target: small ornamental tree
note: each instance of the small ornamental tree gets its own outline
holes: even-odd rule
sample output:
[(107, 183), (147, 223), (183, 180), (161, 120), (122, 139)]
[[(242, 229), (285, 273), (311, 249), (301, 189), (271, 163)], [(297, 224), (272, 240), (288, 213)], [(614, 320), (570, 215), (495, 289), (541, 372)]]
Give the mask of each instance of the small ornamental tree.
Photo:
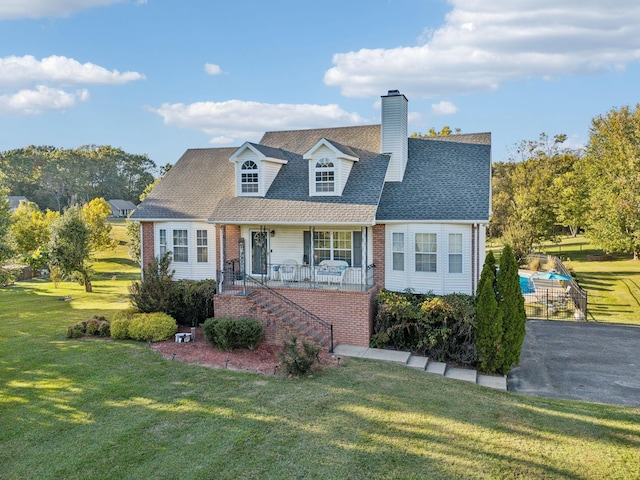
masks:
[(495, 274), (496, 268), (493, 252), (489, 252), (486, 257), (478, 287), (477, 307), (476, 315), (477, 319), (476, 328), (476, 348), (481, 370), (488, 373), (494, 373), (499, 370), (498, 355), (501, 348), (503, 333), (503, 326), (495, 290), (496, 278)]
[(80, 284), (85, 285), (85, 292), (92, 292), (91, 277), (93, 273), (92, 265), (89, 261), (91, 249), (91, 231), (83, 219), (79, 206), (72, 206), (51, 226), (51, 237), (49, 249), (50, 253), (50, 262), (53, 268), (59, 268), (62, 273), (76, 278)]
[(518, 266), (512, 248), (508, 245), (503, 248), (500, 260), (500, 269), (497, 276), (498, 308), (503, 325), (502, 345), (499, 354), (499, 371), (506, 374), (512, 366), (518, 364), (525, 335), (526, 314), (524, 304), (524, 298), (521, 291), (518, 273)]
[(104, 198), (95, 198), (83, 206), (81, 211), (82, 217), (90, 230), (91, 249), (95, 251), (111, 249), (117, 247), (117, 242), (111, 238), (111, 234), (112, 226), (109, 222), (109, 218), (111, 214), (111, 208)]

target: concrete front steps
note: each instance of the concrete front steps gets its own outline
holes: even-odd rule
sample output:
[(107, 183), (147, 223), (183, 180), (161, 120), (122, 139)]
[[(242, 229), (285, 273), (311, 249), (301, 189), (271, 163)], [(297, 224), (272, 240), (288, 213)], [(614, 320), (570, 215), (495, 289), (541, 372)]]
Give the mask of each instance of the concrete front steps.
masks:
[(347, 357), (362, 358), (383, 361), (400, 364), (412, 368), (429, 373), (437, 374), (449, 378), (465, 381), (490, 388), (507, 391), (507, 381), (506, 376), (496, 376), (479, 373), (475, 370), (448, 366), (447, 363), (431, 361), (426, 357), (413, 355), (409, 352), (398, 351), (346, 345), (339, 345), (334, 348), (334, 355)]

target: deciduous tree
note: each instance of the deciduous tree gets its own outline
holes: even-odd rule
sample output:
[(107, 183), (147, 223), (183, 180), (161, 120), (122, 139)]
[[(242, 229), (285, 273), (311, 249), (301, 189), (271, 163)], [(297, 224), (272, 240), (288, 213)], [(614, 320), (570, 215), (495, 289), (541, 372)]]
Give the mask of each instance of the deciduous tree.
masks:
[(94, 251), (105, 250), (111, 248), (115, 248), (116, 242), (111, 237), (112, 226), (109, 221), (111, 213), (111, 208), (104, 198), (95, 198), (83, 206), (81, 210), (82, 218), (86, 223), (90, 230), (91, 248)]
[(636, 260), (640, 257), (640, 103), (633, 110), (628, 106), (610, 110), (607, 114), (593, 118), (590, 133), (590, 139), (584, 164), (589, 186), (590, 205), (587, 234), (596, 245), (608, 252), (616, 251), (633, 253)]
[(62, 273), (76, 278), (80, 284), (84, 285), (86, 292), (92, 292), (91, 278), (94, 273), (90, 262), (91, 246), (91, 230), (83, 219), (80, 207), (74, 206), (66, 210), (64, 214), (52, 225), (50, 245), (50, 260), (52, 267), (59, 268)]

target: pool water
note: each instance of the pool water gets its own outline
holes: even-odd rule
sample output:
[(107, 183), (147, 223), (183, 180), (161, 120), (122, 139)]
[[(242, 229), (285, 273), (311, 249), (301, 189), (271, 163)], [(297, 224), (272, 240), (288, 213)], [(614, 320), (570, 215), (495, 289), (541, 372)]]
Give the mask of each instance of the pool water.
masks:
[(519, 276), (521, 291), (523, 295), (528, 294), (535, 293), (535, 289), (533, 283), (529, 277), (526, 277), (521, 275)]

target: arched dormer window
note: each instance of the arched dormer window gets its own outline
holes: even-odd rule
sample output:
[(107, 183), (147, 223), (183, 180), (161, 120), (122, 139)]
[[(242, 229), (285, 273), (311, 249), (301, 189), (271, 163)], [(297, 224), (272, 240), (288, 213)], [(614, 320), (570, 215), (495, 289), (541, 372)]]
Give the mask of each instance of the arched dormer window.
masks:
[(333, 162), (326, 158), (322, 158), (315, 164), (315, 184), (317, 193), (324, 192), (335, 192), (335, 167)]
[(257, 193), (259, 190), (259, 185), (258, 181), (259, 177), (258, 168), (257, 164), (253, 161), (249, 160), (244, 162), (241, 167), (241, 193)]

